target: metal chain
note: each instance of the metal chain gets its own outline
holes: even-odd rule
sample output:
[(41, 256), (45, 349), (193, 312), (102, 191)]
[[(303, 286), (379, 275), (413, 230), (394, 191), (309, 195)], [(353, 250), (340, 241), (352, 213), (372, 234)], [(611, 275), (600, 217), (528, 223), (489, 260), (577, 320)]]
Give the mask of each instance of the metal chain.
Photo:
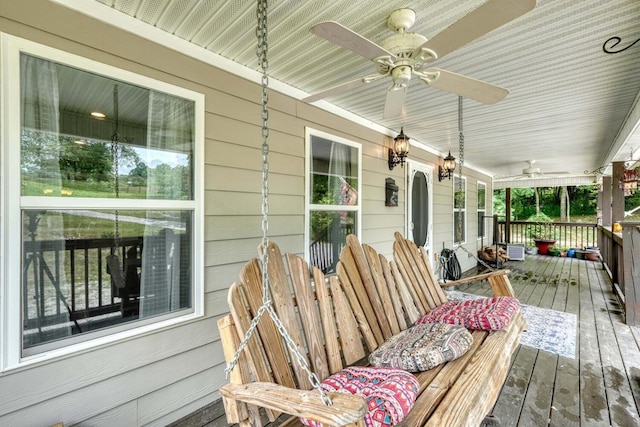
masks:
[[(120, 196), (119, 177), (119, 162), (120, 154), (119, 137), (118, 133), (119, 129), (119, 113), (118, 108), (119, 104), (118, 95), (118, 85), (115, 83), (113, 93), (114, 117), (114, 129), (111, 141), (111, 151), (112, 161), (114, 165), (115, 196), (118, 200)], [(119, 230), (119, 212), (116, 208), (114, 218), (114, 253), (117, 253), (121, 242)]]
[(268, 102), (268, 62), (267, 55), (268, 49), (267, 34), (267, 0), (257, 0), (257, 10), (256, 14), (257, 20), (256, 32), (257, 42), (256, 53), (262, 74), (261, 84), (262, 88), (262, 108), (261, 112), (262, 126), (262, 230), (262, 251), (261, 255), (262, 271), (262, 289), (263, 293), (262, 304), (252, 321), (232, 360), (225, 369), (227, 379), (237, 363), (241, 354), (254, 332), (261, 318), (265, 312), (269, 314), (290, 351), (295, 358), (295, 362), (307, 373), (310, 384), (319, 391), (323, 403), (327, 406), (331, 406), (333, 402), (322, 388), (318, 377), (310, 369), (307, 361), (277, 315), (270, 300), (269, 267), (268, 249), (269, 245), (268, 230), (268, 215), (269, 209), (268, 196), (269, 192), (268, 183), (269, 166), (268, 159), (269, 150), (268, 139), (269, 134), (268, 121), (269, 117)]
[[(464, 153), (464, 145), (463, 122), (462, 110), (463, 102), (463, 97), (459, 95), (458, 102), (458, 119), (459, 141), (459, 155), (458, 172), (459, 176), (458, 185), (462, 185), (463, 181), (462, 179), (463, 175)], [(459, 243), (459, 247), (462, 247), (463, 217), (462, 219), (462, 205), (463, 204), (459, 203), (458, 210), (457, 233), (458, 238), (460, 239)], [(454, 188), (454, 197), (457, 198), (457, 193), (459, 190), (458, 188)]]
[[(459, 95), (458, 102), (458, 118), (459, 140), (459, 167), (458, 171), (459, 175), (459, 184), (462, 185), (464, 158), (464, 145), (463, 122), (463, 97)], [(473, 257), (486, 268), (491, 271), (495, 270), (486, 263), (486, 262), (476, 255), (472, 253), (462, 245), (461, 241), (457, 248), (461, 248), (465, 252)], [(458, 236), (462, 236), (463, 225), (462, 210), (462, 205), (458, 206), (459, 211), (457, 224)], [(454, 189), (454, 195), (455, 193), (456, 189)]]

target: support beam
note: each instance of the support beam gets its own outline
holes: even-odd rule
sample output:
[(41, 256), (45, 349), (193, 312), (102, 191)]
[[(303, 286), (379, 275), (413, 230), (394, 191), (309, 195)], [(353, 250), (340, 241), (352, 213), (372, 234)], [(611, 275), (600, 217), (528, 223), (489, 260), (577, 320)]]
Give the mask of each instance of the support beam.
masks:
[(612, 197), (611, 199), (612, 191), (612, 180), (611, 176), (603, 176), (602, 180), (601, 203), (601, 207), (602, 221), (601, 225), (605, 227), (611, 227), (612, 223)]
[(510, 243), (510, 233), (511, 221), (510, 223), (511, 215), (511, 188), (506, 188), (505, 204), (506, 208), (505, 231), (505, 243)]
[(612, 194), (612, 223), (624, 221), (624, 191), (621, 187), (620, 183), (623, 181), (624, 175), (624, 162), (613, 162), (612, 185), (611, 184)]

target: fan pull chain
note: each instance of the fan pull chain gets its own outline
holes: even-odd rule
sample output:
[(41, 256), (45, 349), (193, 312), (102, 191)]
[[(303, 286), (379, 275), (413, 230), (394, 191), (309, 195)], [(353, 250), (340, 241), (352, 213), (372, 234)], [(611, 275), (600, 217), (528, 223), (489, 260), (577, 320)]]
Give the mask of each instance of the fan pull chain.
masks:
[(261, 86), (262, 86), (261, 108), (262, 131), (262, 240), (261, 262), (262, 266), (262, 303), (245, 334), (232, 360), (225, 369), (225, 373), (228, 379), (231, 372), (236, 365), (242, 352), (248, 343), (264, 313), (267, 312), (272, 319), (288, 348), (295, 357), (295, 362), (307, 373), (310, 384), (319, 391), (322, 402), (327, 406), (331, 406), (333, 402), (321, 386), (320, 381), (316, 374), (310, 370), (307, 361), (275, 312), (270, 296), (270, 289), (268, 267), (269, 262), (268, 251), (269, 244), (268, 231), (269, 226), (268, 221), (269, 204), (268, 199), (269, 190), (268, 183), (269, 166), (268, 159), (269, 149), (268, 140), (269, 134), (268, 121), (269, 117), (268, 102), (268, 63), (267, 54), (268, 50), (267, 35), (267, 0), (257, 0), (257, 25), (256, 30), (257, 44), (256, 51), (260, 68), (262, 72)]

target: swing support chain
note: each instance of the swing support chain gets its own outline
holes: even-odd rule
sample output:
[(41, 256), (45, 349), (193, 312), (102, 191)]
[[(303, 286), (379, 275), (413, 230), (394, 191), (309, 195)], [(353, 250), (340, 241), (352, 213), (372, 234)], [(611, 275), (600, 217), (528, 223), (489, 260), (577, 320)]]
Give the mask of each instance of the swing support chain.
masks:
[(268, 0), (257, 0), (256, 17), (257, 17), (256, 36), (257, 40), (256, 53), (262, 75), (261, 82), (262, 92), (261, 101), (262, 107), (261, 111), (262, 129), (261, 133), (262, 143), (262, 246), (261, 256), (262, 272), (262, 288), (263, 294), (262, 303), (245, 334), (234, 356), (225, 369), (225, 373), (228, 379), (231, 372), (237, 364), (241, 354), (255, 331), (260, 320), (266, 311), (269, 314), (291, 353), (296, 358), (295, 362), (307, 373), (309, 382), (320, 394), (323, 405), (330, 406), (334, 403), (321, 386), (320, 380), (315, 373), (310, 370), (308, 363), (275, 311), (270, 297), (268, 248), (269, 244), (268, 231), (268, 217), (269, 209), (268, 196), (269, 192), (268, 183), (269, 165), (268, 161), (269, 147), (268, 142), (269, 132), (268, 121), (269, 117), (268, 102), (268, 63), (267, 54), (268, 50), (267, 35), (267, 6)]
[[(458, 166), (459, 185), (462, 185), (464, 158), (464, 147), (463, 118), (463, 96), (458, 96), (458, 120), (459, 142), (459, 159)], [(490, 271), (495, 271), (492, 267), (479, 257), (471, 253), (468, 249), (463, 246), (462, 242), (460, 242), (457, 248), (461, 249), (468, 254), (473, 257), (484, 267)], [(457, 230), (457, 234), (461, 239), (462, 235), (463, 227), (462, 205), (461, 202), (458, 206)], [(457, 189), (454, 189), (454, 194)]]
[[(111, 141), (111, 153), (114, 170), (114, 187), (116, 200), (120, 197), (119, 174), (119, 161), (120, 157), (119, 130), (119, 99), (118, 84), (115, 84), (113, 91), (114, 125)], [(114, 236), (113, 253), (116, 255), (121, 243), (119, 228), (119, 211), (116, 209), (114, 213)]]

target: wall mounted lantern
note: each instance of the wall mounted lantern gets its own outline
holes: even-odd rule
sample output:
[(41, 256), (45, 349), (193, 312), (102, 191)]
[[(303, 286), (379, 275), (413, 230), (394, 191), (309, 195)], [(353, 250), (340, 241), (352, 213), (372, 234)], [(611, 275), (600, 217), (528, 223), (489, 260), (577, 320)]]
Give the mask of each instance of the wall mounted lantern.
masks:
[(448, 177), (449, 181), (453, 175), (456, 166), (455, 157), (453, 157), (449, 150), (449, 154), (444, 158), (443, 166), (439, 166), (439, 172), (438, 176), (440, 182), (441, 181)]
[(392, 170), (395, 166), (400, 165), (403, 167), (404, 163), (409, 151), (409, 138), (403, 132), (403, 128), (401, 128), (400, 134), (394, 138), (394, 147), (389, 149), (389, 157), (388, 161), (389, 169)]

